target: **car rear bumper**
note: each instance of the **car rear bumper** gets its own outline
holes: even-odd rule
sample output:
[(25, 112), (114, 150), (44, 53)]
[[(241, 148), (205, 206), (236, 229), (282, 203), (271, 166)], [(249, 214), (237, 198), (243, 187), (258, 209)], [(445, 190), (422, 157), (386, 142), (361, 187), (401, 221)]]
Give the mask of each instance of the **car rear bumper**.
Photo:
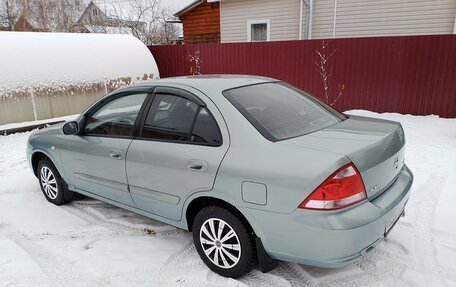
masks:
[(255, 210), (249, 210), (248, 215), (254, 223), (255, 230), (262, 241), (266, 251), (272, 258), (303, 264), (330, 268), (343, 266), (368, 252), (382, 240), (387, 232), (388, 227), (392, 227), (403, 212), (410, 195), (413, 176), (410, 170), (404, 165), (397, 179), (386, 191), (372, 201), (365, 201), (342, 211), (321, 211), (298, 209), (290, 214), (280, 214)]

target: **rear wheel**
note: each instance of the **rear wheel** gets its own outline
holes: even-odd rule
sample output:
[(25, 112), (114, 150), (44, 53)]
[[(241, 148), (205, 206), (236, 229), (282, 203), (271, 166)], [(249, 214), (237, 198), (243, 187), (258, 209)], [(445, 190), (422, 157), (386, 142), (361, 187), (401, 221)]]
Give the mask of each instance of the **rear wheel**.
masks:
[(40, 185), (42, 191), (47, 200), (52, 203), (57, 205), (61, 205), (72, 200), (76, 199), (80, 197), (79, 195), (68, 190), (66, 184), (51, 161), (47, 158), (43, 158), (38, 164), (38, 168), (37, 172)]
[(256, 257), (253, 233), (247, 223), (237, 214), (224, 208), (216, 206), (211, 206), (202, 209), (196, 216), (193, 225), (193, 236), (196, 248), (201, 258), (211, 270), (225, 277), (237, 278), (249, 272), (253, 267), (256, 261)]

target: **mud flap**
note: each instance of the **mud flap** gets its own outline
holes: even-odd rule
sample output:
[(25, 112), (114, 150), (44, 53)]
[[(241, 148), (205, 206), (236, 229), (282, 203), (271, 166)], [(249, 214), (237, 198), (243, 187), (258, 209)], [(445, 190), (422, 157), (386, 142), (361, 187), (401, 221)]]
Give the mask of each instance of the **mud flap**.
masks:
[(66, 202), (70, 202), (76, 200), (82, 199), (84, 196), (78, 193), (71, 190), (70, 189), (68, 185), (63, 178), (61, 178), (62, 182), (64, 197)]
[(265, 250), (261, 240), (259, 237), (255, 236), (256, 247), (257, 251), (259, 265), (261, 272), (266, 273), (274, 269), (278, 266), (279, 261), (272, 258), (267, 254)]

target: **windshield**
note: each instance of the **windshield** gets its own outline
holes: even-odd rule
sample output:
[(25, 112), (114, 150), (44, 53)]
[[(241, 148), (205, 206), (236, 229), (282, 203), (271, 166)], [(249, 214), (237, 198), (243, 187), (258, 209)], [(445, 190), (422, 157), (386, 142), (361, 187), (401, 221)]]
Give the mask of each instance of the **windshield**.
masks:
[(244, 115), (263, 136), (272, 141), (278, 141), (304, 135), (328, 127), (346, 119), (346, 116), (320, 101), (304, 92), (280, 82), (274, 82), (241, 87), (228, 90), (223, 92), (224, 96)]

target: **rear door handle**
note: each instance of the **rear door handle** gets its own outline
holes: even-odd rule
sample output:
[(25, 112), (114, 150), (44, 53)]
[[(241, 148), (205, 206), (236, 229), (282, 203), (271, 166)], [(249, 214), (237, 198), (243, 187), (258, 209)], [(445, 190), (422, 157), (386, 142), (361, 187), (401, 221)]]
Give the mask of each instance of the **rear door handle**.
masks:
[(207, 170), (207, 162), (200, 160), (190, 160), (187, 165), (188, 168), (195, 171), (199, 171), (203, 172)]
[(109, 157), (113, 159), (119, 160), (122, 159), (122, 153), (121, 151), (113, 150), (109, 153)]

